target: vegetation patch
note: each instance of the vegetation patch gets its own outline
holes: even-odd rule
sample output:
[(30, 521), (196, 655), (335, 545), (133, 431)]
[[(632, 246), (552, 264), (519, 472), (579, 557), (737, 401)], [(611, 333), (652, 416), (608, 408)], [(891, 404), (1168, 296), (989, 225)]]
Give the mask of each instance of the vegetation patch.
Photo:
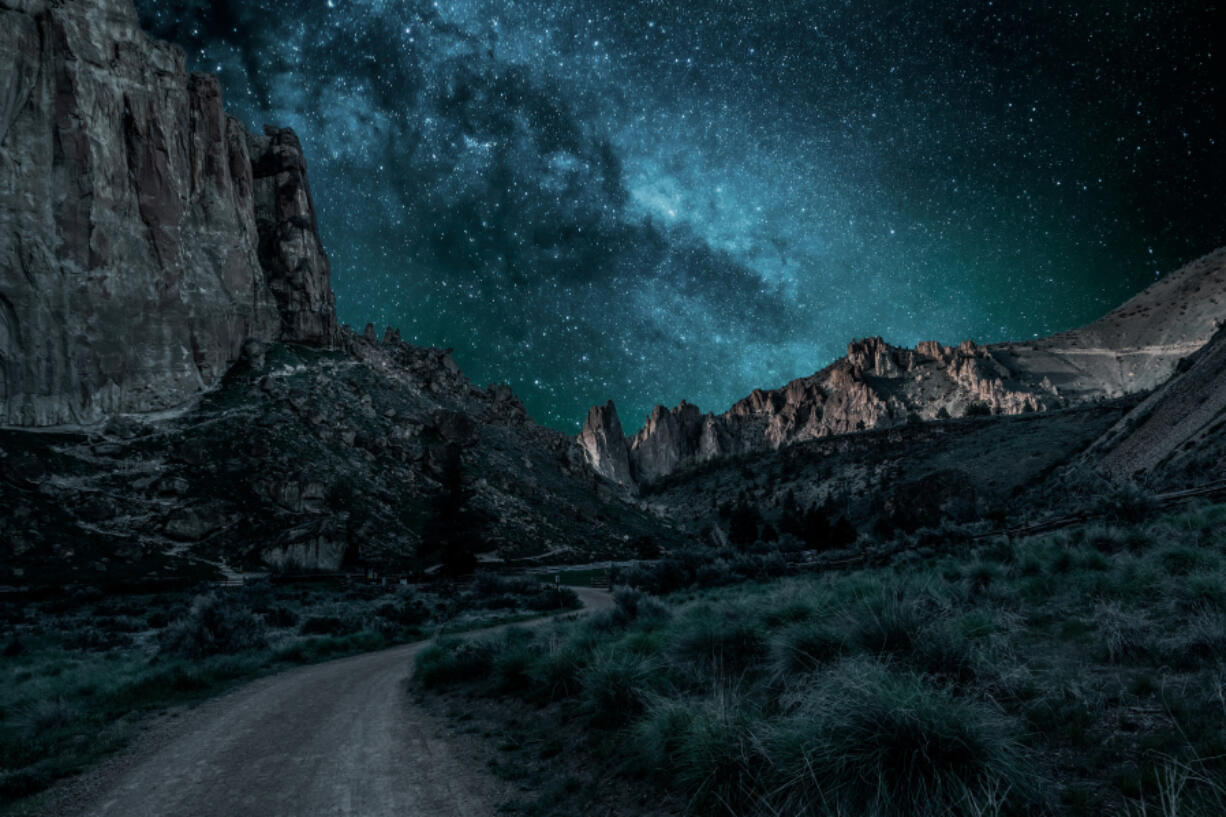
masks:
[[(442, 641), (421, 655), (417, 679), (426, 701), (466, 701), (456, 708), (483, 714), (476, 728), (501, 735), (513, 720), (518, 739), (499, 750), (500, 769), (532, 780), (536, 799), (518, 813), (585, 814), (596, 796), (590, 769), (613, 769), (618, 783), (641, 791), (640, 802), (669, 802), (686, 814), (749, 817), (776, 815), (1209, 815), (1226, 814), (1226, 617), (1220, 599), (1222, 553), (1226, 550), (1226, 506), (1201, 505), (1173, 515), (1135, 514), (1123, 502), (1111, 523), (1013, 541), (956, 541), (898, 565), (684, 590), (661, 599), (638, 590), (619, 590), (613, 611), (476, 642)], [(575, 734), (582, 750), (541, 758), (539, 747), (558, 734)], [(653, 568), (666, 574), (690, 558), (673, 554)]]

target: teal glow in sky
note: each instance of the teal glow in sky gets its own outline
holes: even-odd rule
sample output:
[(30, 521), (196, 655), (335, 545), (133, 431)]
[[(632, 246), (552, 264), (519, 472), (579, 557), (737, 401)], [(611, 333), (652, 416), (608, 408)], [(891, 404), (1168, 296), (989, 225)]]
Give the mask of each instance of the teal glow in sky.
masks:
[(1182, 2), (994, 3), (898, 2), (493, 2), (376, 2), (369, 0), (139, 1), (149, 29), (184, 46), (194, 67), (220, 74), (230, 110), (248, 121), (292, 125), (302, 136), (343, 321), (398, 326), (410, 342), (454, 348), (462, 367), (476, 382), (510, 382), (538, 421), (573, 432), (590, 405), (614, 397), (631, 427), (655, 404), (688, 401), (719, 412), (748, 392), (812, 373), (845, 351), (849, 338), (872, 334), (906, 346), (923, 339), (996, 341), (1051, 333), (1089, 321), (1185, 261), (1224, 244), (1223, 203), (1217, 4)]

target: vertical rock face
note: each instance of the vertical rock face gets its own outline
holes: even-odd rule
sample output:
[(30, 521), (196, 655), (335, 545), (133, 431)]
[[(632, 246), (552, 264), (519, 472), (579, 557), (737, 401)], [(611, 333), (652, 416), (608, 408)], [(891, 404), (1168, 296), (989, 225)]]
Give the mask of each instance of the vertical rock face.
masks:
[(677, 408), (670, 411), (663, 406), (657, 406), (648, 417), (645, 425), (630, 442), (631, 468), (636, 480), (640, 482), (650, 482), (672, 473), (682, 461), (693, 458), (698, 452), (702, 438), (704, 419), (698, 407), (683, 401)]
[[(237, 358), (247, 338), (329, 343), (335, 336), (326, 258), (319, 246), (298, 141), (283, 131), (252, 141), (241, 123), (225, 114), (217, 80), (187, 73), (182, 51), (144, 35), (131, 0), (0, 0), (0, 424), (31, 426), (95, 422), (115, 412), (145, 412), (175, 407), (215, 383)], [(252, 145), (259, 153), (253, 173)]]
[(283, 339), (319, 345), (334, 345), (338, 338), (338, 327), (335, 314), (335, 299), (330, 283), (330, 266), (319, 237), (302, 148), (293, 130), (266, 127), (264, 138), (252, 137), (252, 147), (256, 221), (259, 232), (259, 257), (265, 271), (268, 285), (280, 310)]
[(627, 442), (614, 404), (611, 399), (605, 406), (592, 406), (578, 438), (578, 443), (589, 465), (595, 472), (620, 485), (631, 487), (635, 484), (631, 472)]

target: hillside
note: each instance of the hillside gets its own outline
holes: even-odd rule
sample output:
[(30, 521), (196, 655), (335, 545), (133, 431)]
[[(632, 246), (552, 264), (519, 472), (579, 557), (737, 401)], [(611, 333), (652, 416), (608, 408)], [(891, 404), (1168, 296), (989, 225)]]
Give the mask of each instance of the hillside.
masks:
[(1097, 442), (1083, 459), (1084, 463), (1114, 478), (1134, 478), (1165, 487), (1182, 487), (1226, 477), (1226, 367), (1226, 329), (1222, 329), (1201, 349), (1182, 361), (1175, 376), (1158, 388)]

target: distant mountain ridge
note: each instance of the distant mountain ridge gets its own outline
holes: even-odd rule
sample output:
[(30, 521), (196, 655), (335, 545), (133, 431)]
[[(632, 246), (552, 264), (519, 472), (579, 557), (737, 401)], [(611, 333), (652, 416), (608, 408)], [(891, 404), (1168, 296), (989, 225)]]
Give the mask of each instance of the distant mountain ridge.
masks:
[(795, 380), (776, 390), (756, 390), (722, 414), (705, 414), (687, 401), (672, 410), (657, 405), (637, 434), (625, 436), (613, 402), (592, 408), (576, 440), (594, 471), (627, 489), (659, 479), (688, 464), (764, 450), (822, 437), (976, 412), (1007, 415), (1066, 407), (1148, 391), (1169, 380), (1181, 361), (1201, 349), (1226, 320), (1226, 248), (1210, 254), (1163, 278), (1106, 316), (1082, 328), (1031, 341), (980, 346), (968, 340), (953, 348), (929, 340), (910, 350), (890, 345), (879, 337), (852, 341), (845, 356), (809, 377)]

